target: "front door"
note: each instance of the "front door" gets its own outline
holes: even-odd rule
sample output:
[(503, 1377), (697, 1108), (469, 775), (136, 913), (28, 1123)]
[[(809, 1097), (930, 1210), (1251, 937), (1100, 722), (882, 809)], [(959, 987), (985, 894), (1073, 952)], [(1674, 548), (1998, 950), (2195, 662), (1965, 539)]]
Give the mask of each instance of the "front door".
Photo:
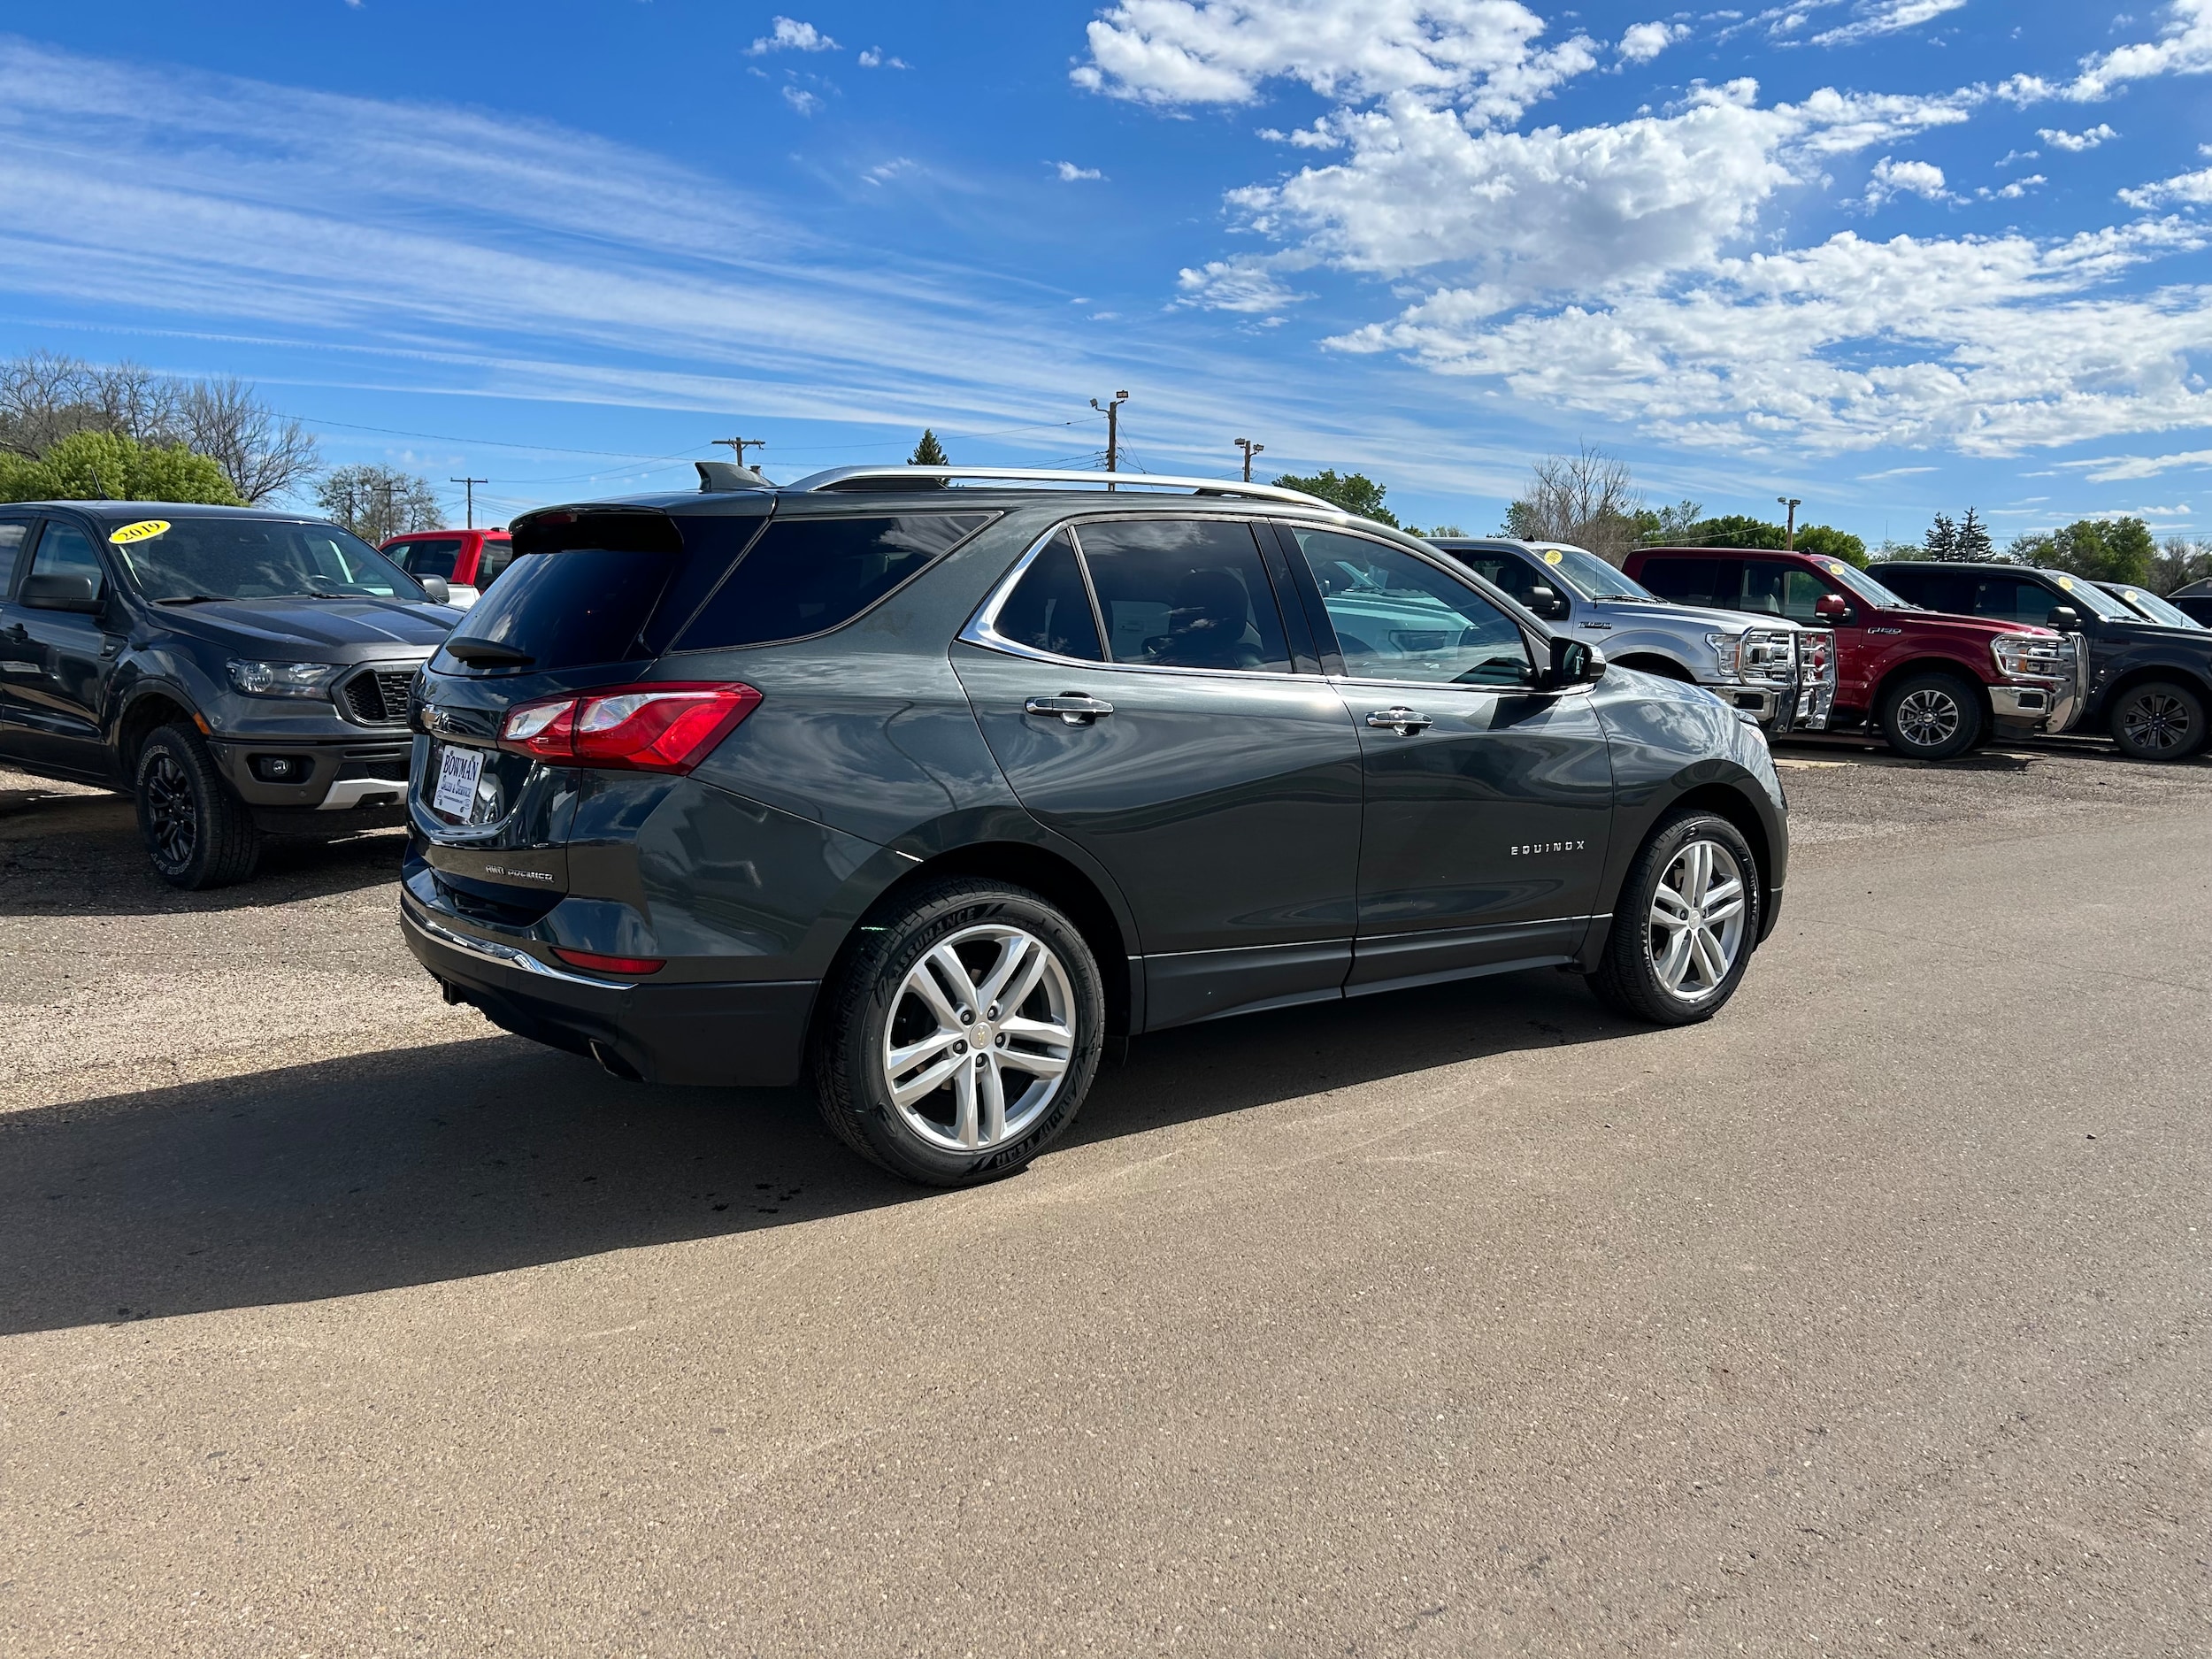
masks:
[[(100, 617), (81, 613), (27, 608), (13, 598), (0, 609), (0, 659), (5, 660), (13, 752), (35, 767), (107, 782), (112, 771), (100, 726), (108, 680), (123, 640), (103, 627)], [(24, 580), (37, 576), (87, 577), (98, 595), (107, 595), (110, 581), (88, 534), (73, 524), (48, 518), (33, 548)]]
[(12, 595), (13, 583), (35, 522), (30, 516), (0, 516), (0, 758), (25, 759), (26, 733), (13, 687), (42, 672), (42, 665), (31, 657), (27, 636), (19, 643), (12, 631), (6, 607)]
[(1083, 849), (1112, 875), (1136, 919), (1151, 1028), (1263, 1005), (1339, 996), (1351, 957), (1361, 820), (1361, 746), (1340, 701), (1319, 675), (1295, 672), (1279, 607), (1250, 524), (1236, 518), (1093, 520), (1061, 532), (1030, 555), (1017, 579), (964, 634), (952, 658), (994, 753), (1021, 804), (1043, 824)]
[(1611, 824), (1613, 787), (1607, 740), (1586, 689), (1540, 690), (1531, 646), (1519, 624), (1468, 581), (1399, 546), (1350, 533), (1286, 525), (1310, 570), (1345, 669), (1338, 686), (1362, 742), (1366, 795), (1359, 863), (1357, 944), (1348, 990), (1370, 990), (1480, 970), (1561, 962), (1578, 951), (1595, 910)]

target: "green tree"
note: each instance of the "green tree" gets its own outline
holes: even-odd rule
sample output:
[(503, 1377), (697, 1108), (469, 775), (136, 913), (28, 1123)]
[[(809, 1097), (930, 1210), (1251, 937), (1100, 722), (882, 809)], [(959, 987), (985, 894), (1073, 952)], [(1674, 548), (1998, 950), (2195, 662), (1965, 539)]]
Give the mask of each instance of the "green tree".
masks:
[(2136, 517), (2109, 520), (2082, 519), (2054, 531), (2024, 534), (2016, 538), (2008, 549), (2009, 557), (2018, 562), (2065, 572), (2095, 580), (2147, 585), (2159, 549), (2146, 522)]
[(1995, 557), (1994, 546), (1985, 526), (1978, 518), (1976, 509), (1970, 505), (1956, 529), (1955, 557), (1962, 561), (1985, 562)]
[(0, 499), (17, 501), (44, 499), (161, 501), (221, 505), (244, 505), (217, 463), (184, 447), (143, 445), (111, 432), (85, 429), (57, 440), (35, 460), (19, 456), (0, 457)]
[(1957, 526), (1948, 515), (1938, 511), (1924, 538), (1923, 556), (1930, 560), (1952, 561), (1960, 558)]
[(933, 429), (926, 428), (910, 457), (908, 465), (918, 466), (944, 466), (951, 465)]
[(1859, 536), (1822, 525), (1804, 525), (1798, 528), (1795, 540), (1796, 549), (1808, 553), (1836, 558), (1858, 567), (1864, 568), (1870, 561), (1864, 542)]
[(1297, 490), (1321, 498), (1356, 516), (1395, 527), (1400, 524), (1395, 515), (1383, 504), (1387, 488), (1358, 472), (1351, 472), (1340, 476), (1333, 469), (1326, 469), (1311, 476), (1281, 475), (1273, 480), (1276, 487)]
[(2179, 588), (2212, 576), (2212, 541), (2196, 541), (2177, 535), (2168, 538), (2153, 563), (2147, 584), (2161, 594), (2169, 594)]
[(1730, 515), (1703, 519), (1693, 526), (1689, 544), (1698, 546), (1755, 549), (1782, 550), (1788, 537), (1784, 526), (1747, 516)]

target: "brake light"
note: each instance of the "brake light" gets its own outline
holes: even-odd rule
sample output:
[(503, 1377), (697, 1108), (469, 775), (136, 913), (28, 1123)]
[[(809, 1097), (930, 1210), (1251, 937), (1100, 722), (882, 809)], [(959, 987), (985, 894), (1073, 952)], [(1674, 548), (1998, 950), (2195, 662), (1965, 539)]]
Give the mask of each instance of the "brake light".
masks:
[(742, 683), (653, 682), (518, 704), (509, 710), (502, 726), (500, 747), (562, 764), (684, 773), (696, 765), (762, 702), (762, 693)]
[(644, 976), (656, 972), (666, 964), (664, 959), (657, 959), (615, 956), (556, 947), (553, 953), (566, 964), (590, 971), (611, 974)]

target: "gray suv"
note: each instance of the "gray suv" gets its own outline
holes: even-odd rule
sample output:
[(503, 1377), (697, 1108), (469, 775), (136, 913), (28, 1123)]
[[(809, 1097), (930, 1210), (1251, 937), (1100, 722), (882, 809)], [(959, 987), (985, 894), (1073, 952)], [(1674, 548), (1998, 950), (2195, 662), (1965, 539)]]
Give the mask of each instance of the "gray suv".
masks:
[(1778, 617), (1753, 618), (1740, 612), (1690, 606), (1664, 600), (1594, 554), (1570, 544), (1499, 539), (1442, 539), (1431, 543), (1508, 593), (1558, 630), (1597, 645), (1617, 664), (1706, 686), (1732, 706), (1748, 712), (1771, 734), (1826, 728), (1836, 699), (1837, 662), (1834, 632)]
[(419, 683), (402, 914), (406, 941), (452, 1000), (626, 1078), (710, 1085), (786, 1085), (810, 1072), (828, 1126), (858, 1153), (918, 1181), (957, 1186), (1020, 1166), (1068, 1128), (1107, 1040), (1228, 1015), (1547, 965), (1576, 970), (1615, 1008), (1660, 1025), (1707, 1019), (1728, 1001), (1778, 913), (1788, 853), (1783, 795), (1757, 726), (1696, 687), (1618, 669), (1425, 544), (1289, 491), (1210, 480), (1150, 479), (1109, 491), (1097, 474), (845, 468), (783, 487), (710, 463), (699, 493), (557, 507), (514, 521), (515, 564), (431, 660)]

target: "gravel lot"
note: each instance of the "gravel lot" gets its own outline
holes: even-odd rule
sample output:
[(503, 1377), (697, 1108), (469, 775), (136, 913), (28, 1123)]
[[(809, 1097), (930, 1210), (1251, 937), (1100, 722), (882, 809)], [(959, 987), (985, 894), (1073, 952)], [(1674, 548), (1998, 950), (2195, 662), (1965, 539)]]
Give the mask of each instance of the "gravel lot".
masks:
[(925, 1194), (858, 1168), (817, 1130), (802, 1095), (642, 1089), (445, 1009), (396, 933), (393, 835), (280, 852), (250, 888), (180, 896), (146, 872), (125, 803), (0, 772), (0, 1647), (11, 1655), (1548, 1654), (1692, 1652), (2195, 1655), (2212, 1650), (2212, 762), (2151, 769), (2060, 741), (1922, 769), (1839, 740), (1785, 746), (1798, 856), (1781, 928), (1724, 1017), (1679, 1033), (1623, 1027), (1568, 977), (1540, 973), (1165, 1033), (1104, 1075), (1073, 1138), (1019, 1179), (968, 1194)]

